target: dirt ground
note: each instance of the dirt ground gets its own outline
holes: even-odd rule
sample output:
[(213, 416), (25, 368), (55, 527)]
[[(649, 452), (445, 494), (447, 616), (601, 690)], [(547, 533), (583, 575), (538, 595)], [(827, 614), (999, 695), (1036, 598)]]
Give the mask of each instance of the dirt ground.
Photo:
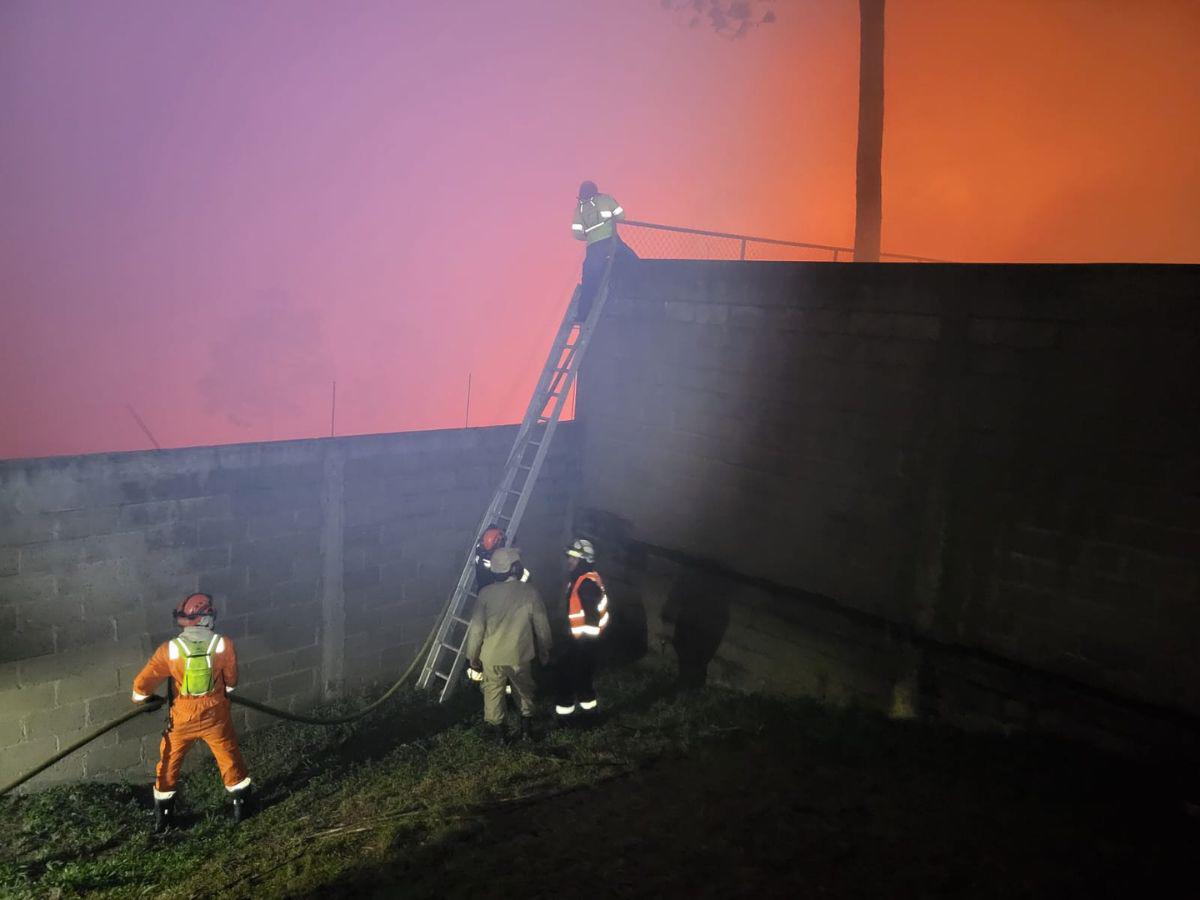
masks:
[(883, 721), (867, 715), (835, 714), (828, 731), (816, 729), (807, 715), (787, 716), (785, 704), (778, 718), (761, 722), (756, 730), (718, 728), (701, 744), (645, 761), (639, 770), (544, 800), (494, 809), (441, 844), (418, 853), (398, 835), (393, 861), (347, 878), (336, 887), (348, 896), (563, 897), (1161, 897), (1190, 895), (1191, 863), (1200, 857), (1200, 822), (1185, 815), (1154, 772), (1077, 746), (1026, 739), (968, 735), (936, 728)]

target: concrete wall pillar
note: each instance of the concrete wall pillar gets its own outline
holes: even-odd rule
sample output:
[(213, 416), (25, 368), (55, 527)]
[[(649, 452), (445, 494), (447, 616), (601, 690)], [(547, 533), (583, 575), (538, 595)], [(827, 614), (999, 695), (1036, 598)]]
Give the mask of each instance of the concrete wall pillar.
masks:
[(345, 613), (343, 584), (344, 564), (344, 530), (345, 516), (344, 493), (344, 456), (340, 447), (332, 442), (327, 445), (323, 468), (323, 482), (321, 494), (322, 527), (320, 540), (322, 567), (320, 592), (321, 614), (321, 672), (323, 697), (328, 700), (341, 695), (344, 684)]

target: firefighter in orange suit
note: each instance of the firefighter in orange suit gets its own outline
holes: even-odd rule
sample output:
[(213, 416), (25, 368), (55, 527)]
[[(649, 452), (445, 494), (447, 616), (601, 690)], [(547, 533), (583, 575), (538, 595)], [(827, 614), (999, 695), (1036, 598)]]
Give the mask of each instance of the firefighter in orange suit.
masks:
[(170, 826), (174, 812), (174, 797), (184, 758), (192, 744), (203, 739), (212, 752), (232, 800), (234, 822), (239, 822), (247, 815), (251, 781), (236, 739), (227, 694), (235, 689), (238, 679), (237, 660), (232, 640), (213, 631), (216, 617), (211, 595), (201, 593), (190, 594), (174, 612), (175, 622), (182, 630), (178, 636), (161, 645), (133, 681), (132, 701), (146, 702), (162, 682), (166, 680), (169, 714), (160, 745), (160, 755), (154, 786), (156, 832)]
[(603, 583), (595, 567), (595, 549), (588, 539), (576, 539), (567, 549), (569, 575), (566, 588), (567, 596), (568, 624), (571, 635), (566, 651), (558, 666), (558, 689), (555, 707), (558, 724), (567, 724), (581, 717), (586, 721), (594, 721), (598, 711), (598, 698), (593, 684), (598, 642), (609, 622), (608, 600)]

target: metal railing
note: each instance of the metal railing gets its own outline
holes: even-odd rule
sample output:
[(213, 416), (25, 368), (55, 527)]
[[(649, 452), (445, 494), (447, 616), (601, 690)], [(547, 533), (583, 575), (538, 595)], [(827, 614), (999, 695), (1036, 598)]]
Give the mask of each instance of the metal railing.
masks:
[[(623, 240), (642, 258), (711, 260), (722, 259), (745, 261), (849, 261), (853, 259), (853, 248), (815, 243), (782, 240), (629, 220), (624, 220), (620, 227)], [(880, 252), (880, 259), (913, 262), (947, 262), (939, 259), (905, 254)]]

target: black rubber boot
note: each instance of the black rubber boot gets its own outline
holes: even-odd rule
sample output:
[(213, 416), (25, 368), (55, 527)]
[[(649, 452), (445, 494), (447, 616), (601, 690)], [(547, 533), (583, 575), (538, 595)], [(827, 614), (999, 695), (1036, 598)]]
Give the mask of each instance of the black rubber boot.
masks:
[(154, 812), (154, 833), (160, 834), (166, 831), (174, 822), (174, 798), (170, 798), (165, 800), (155, 800)]
[(524, 742), (531, 742), (536, 739), (533, 727), (533, 721), (532, 717), (523, 717), (520, 718), (520, 739)]
[(503, 746), (509, 744), (509, 737), (506, 725), (492, 725), (488, 724), (486, 727), (489, 738), (493, 743)]
[(251, 788), (247, 787), (232, 793), (232, 817), (235, 824), (238, 824), (248, 818), (251, 812)]

